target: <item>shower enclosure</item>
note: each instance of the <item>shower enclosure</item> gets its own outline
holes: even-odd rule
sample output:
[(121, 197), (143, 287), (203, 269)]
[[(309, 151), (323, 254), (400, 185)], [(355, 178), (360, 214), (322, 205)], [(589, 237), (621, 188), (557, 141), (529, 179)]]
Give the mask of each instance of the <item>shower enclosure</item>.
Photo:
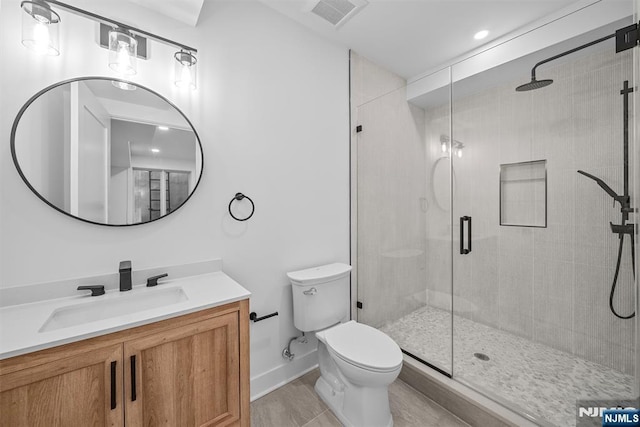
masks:
[[(351, 60), (353, 120), (352, 150), (354, 257), (358, 320), (381, 329), (397, 341), (405, 354), (543, 425), (577, 425), (579, 407), (639, 401), (640, 357), (638, 350), (638, 283), (635, 272), (638, 213), (638, 151), (634, 110), (638, 48), (616, 52), (615, 31), (637, 22), (632, 2), (612, 2), (606, 17), (592, 5), (422, 78), (407, 82), (354, 53)], [(590, 13), (599, 19), (583, 19)]]

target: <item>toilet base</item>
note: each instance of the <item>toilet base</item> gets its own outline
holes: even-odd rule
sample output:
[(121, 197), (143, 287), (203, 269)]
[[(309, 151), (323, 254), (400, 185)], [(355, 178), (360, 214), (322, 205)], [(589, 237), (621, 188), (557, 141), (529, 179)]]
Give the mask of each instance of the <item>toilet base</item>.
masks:
[[(343, 409), (344, 407), (345, 391), (335, 391), (326, 380), (321, 375), (317, 381), (314, 388), (317, 393), (338, 419), (345, 427), (371, 427), (369, 426), (361, 426), (355, 424), (345, 416)], [(375, 427), (393, 427), (393, 420), (390, 413), (387, 420), (379, 420), (382, 422)]]

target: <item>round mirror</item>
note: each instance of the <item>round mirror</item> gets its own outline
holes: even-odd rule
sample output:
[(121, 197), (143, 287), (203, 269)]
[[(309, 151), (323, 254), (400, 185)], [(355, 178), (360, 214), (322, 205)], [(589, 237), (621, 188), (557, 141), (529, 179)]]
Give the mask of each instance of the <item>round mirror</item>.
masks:
[(203, 167), (203, 152), (197, 133), (187, 118), (176, 106), (155, 92), (133, 83), (111, 79), (95, 77), (76, 79), (55, 84), (41, 91), (30, 99), (20, 111), (13, 125), (11, 137), (11, 149), (14, 162), (23, 180), (35, 194), (52, 207), (66, 214), (91, 223), (114, 226), (136, 225), (158, 219), (175, 211), (189, 199), (199, 183)]

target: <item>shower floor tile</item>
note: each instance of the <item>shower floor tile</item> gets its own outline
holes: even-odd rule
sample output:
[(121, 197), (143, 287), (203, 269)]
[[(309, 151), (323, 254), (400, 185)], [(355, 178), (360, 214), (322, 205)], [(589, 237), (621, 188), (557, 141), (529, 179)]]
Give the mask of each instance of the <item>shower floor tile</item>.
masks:
[[(499, 401), (503, 401), (529, 414), (558, 426), (575, 426), (576, 399), (612, 399), (633, 397), (634, 377), (593, 362), (587, 361), (576, 356), (455, 315), (453, 351), (454, 355), (453, 378), (465, 383)], [(425, 306), (396, 321), (389, 323), (380, 329), (389, 335), (405, 350), (451, 373), (451, 317), (449, 312), (429, 306)], [(490, 358), (486, 361), (480, 360), (473, 353), (483, 353)]]

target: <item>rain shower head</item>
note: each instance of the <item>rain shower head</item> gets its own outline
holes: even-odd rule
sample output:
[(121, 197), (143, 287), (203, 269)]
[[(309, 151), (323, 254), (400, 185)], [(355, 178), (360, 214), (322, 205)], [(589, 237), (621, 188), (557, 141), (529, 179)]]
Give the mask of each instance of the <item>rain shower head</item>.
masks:
[(569, 50), (543, 60), (535, 64), (531, 71), (531, 82), (521, 85), (516, 88), (516, 91), (521, 92), (533, 90), (548, 86), (554, 81), (550, 79), (536, 80), (535, 72), (537, 67), (541, 65), (562, 57), (612, 38), (617, 36), (614, 33), (588, 43)]
[(516, 91), (520, 92), (529, 91), (545, 87), (553, 83), (552, 79), (537, 80), (533, 76), (531, 82), (526, 83), (517, 87)]

